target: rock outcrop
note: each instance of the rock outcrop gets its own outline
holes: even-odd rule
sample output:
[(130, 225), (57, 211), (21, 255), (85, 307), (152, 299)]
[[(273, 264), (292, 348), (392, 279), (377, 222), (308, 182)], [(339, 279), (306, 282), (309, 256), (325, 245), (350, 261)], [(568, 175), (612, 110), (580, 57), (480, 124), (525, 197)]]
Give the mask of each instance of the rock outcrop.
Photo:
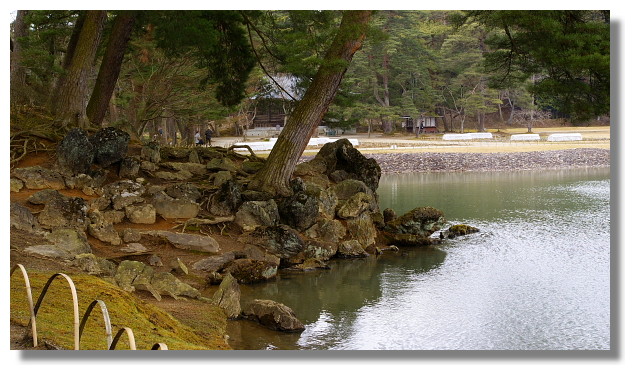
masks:
[(275, 330), (290, 332), (301, 332), (305, 330), (305, 326), (297, 318), (292, 309), (278, 302), (267, 300), (256, 299), (247, 305), (242, 314), (248, 319), (258, 322), (268, 328)]

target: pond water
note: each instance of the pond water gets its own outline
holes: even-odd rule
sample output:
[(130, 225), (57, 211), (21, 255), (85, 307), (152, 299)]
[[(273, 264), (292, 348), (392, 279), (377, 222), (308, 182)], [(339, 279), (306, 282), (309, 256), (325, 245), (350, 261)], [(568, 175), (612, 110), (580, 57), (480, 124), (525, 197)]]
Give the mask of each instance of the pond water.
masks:
[(230, 344), (236, 349), (352, 349), (439, 350), (587, 350), (610, 349), (610, 170), (606, 168), (569, 170), (546, 171), (388, 175), (382, 177), (378, 191), (382, 208), (391, 207), (400, 215), (418, 206), (432, 206), (443, 211), (450, 223), (465, 223), (482, 229), (479, 233), (446, 241), (441, 245), (411, 249), (401, 254), (390, 254), (358, 260), (334, 261), (330, 270), (280, 276), (277, 281), (241, 287), (243, 302), (256, 298), (271, 299), (291, 307), (307, 328), (302, 334), (276, 333), (247, 320), (229, 323)]

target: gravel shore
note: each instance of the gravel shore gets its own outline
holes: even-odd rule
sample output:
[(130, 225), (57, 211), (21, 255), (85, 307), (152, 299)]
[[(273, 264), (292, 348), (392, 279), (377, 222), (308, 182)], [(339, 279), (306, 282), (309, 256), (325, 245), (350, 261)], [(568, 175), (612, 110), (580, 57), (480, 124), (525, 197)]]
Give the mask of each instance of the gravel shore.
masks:
[[(383, 174), (392, 174), (418, 172), (450, 172), (473, 171), (505, 171), (597, 167), (610, 167), (610, 150), (594, 148), (578, 148), (565, 150), (501, 153), (397, 153), (365, 154), (366, 157), (373, 158), (380, 164)], [(311, 157), (300, 159), (307, 162)]]

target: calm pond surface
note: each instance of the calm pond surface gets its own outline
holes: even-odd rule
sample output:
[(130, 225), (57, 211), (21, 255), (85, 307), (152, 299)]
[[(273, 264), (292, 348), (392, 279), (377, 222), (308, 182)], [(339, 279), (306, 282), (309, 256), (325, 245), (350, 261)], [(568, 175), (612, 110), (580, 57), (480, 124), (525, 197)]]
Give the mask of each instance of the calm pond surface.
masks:
[(444, 211), (449, 222), (470, 224), (481, 229), (480, 233), (458, 238), (433, 247), (413, 248), (402, 254), (386, 254), (361, 260), (334, 261), (330, 270), (280, 276), (276, 282), (241, 287), (243, 302), (256, 298), (271, 299), (291, 307), (307, 329), (301, 334), (276, 333), (249, 321), (231, 322), (228, 327), (231, 345), (237, 349), (347, 349), (448, 350), (515, 350), (610, 349), (610, 169), (588, 169), (546, 171), (383, 175), (378, 191), (382, 208), (391, 207), (400, 215), (418, 206), (432, 206)]

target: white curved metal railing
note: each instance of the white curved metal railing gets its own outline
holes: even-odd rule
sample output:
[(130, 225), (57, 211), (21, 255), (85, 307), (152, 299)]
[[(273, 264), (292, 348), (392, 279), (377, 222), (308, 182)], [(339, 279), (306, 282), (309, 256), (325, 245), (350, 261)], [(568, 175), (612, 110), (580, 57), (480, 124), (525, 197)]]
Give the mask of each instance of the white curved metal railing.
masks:
[[(95, 306), (99, 306), (101, 310), (104, 322), (106, 339), (106, 347), (110, 350), (114, 350), (122, 335), (126, 333), (130, 350), (136, 350), (136, 344), (133, 331), (130, 327), (121, 327), (113, 339), (112, 332), (112, 326), (108, 310), (106, 304), (100, 300), (95, 300), (90, 303), (85, 312), (80, 323), (79, 316), (79, 307), (76, 288), (73, 281), (68, 275), (61, 273), (57, 273), (51, 276), (47, 281), (41, 292), (35, 305), (33, 303), (32, 290), (27, 272), (24, 266), (20, 264), (17, 264), (10, 269), (10, 278), (16, 270), (20, 269), (24, 280), (30, 316), (30, 322), (34, 347), (38, 347), (38, 340), (36, 318), (44, 298), (51, 284), (56, 278), (61, 277), (67, 281), (72, 294), (73, 314), (74, 350), (80, 350), (80, 343), (83, 332), (89, 317)], [(168, 346), (164, 343), (155, 343), (150, 350), (168, 350)]]

